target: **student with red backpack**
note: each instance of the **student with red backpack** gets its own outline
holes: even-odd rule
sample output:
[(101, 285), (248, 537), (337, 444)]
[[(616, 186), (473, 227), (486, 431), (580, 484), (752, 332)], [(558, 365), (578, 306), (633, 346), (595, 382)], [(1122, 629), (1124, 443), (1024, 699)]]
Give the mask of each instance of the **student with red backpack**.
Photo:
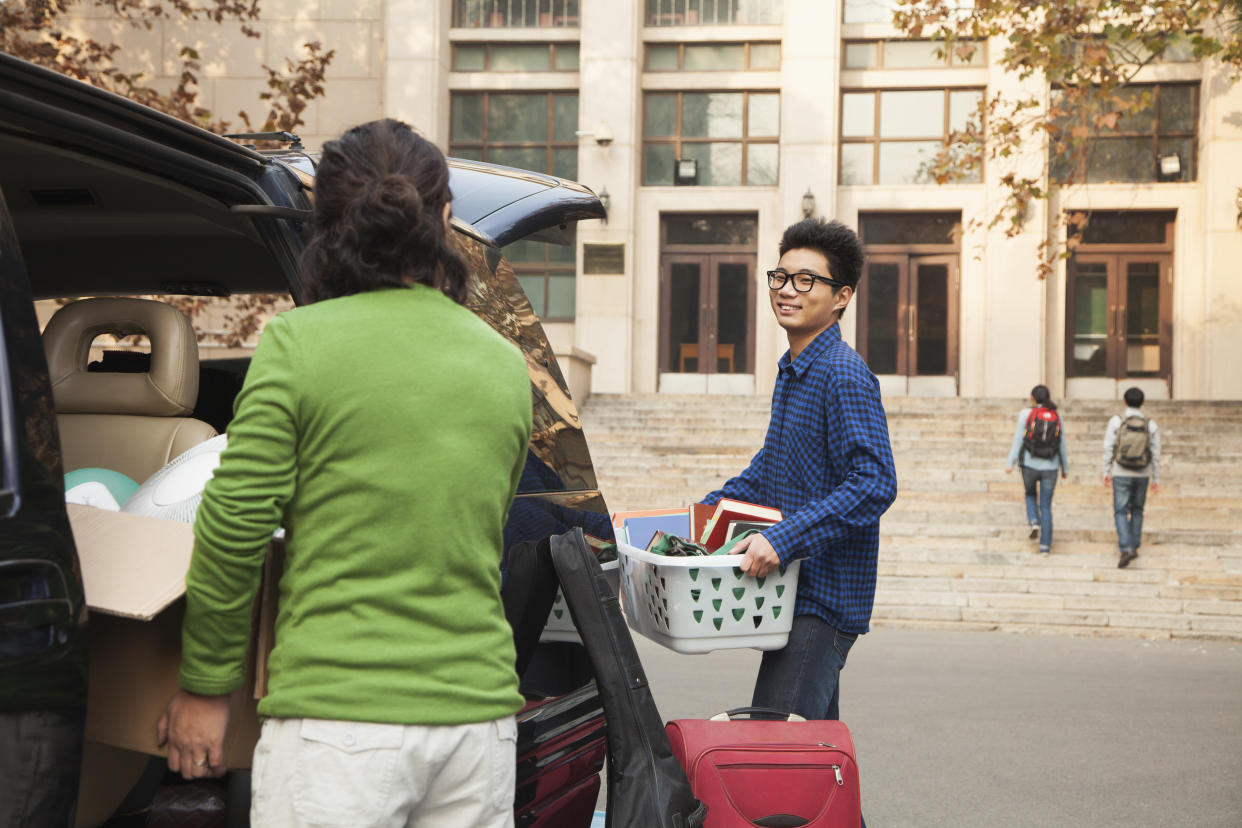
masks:
[(1039, 554), (1049, 555), (1053, 533), (1051, 503), (1057, 480), (1058, 468), (1063, 479), (1068, 476), (1068, 462), (1061, 418), (1046, 386), (1038, 385), (1031, 390), (1030, 405), (1020, 412), (1005, 471), (1011, 473), (1015, 463), (1020, 467), (1024, 483), (1026, 508), (1031, 540), (1039, 539)]

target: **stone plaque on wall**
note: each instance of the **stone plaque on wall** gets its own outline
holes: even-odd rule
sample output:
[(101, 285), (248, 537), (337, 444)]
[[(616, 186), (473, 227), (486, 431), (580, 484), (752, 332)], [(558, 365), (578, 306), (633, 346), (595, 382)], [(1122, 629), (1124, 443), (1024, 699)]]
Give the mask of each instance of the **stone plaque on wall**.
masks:
[(615, 275), (624, 273), (625, 244), (614, 244), (586, 243), (584, 247), (584, 256), (583, 273), (589, 275)]

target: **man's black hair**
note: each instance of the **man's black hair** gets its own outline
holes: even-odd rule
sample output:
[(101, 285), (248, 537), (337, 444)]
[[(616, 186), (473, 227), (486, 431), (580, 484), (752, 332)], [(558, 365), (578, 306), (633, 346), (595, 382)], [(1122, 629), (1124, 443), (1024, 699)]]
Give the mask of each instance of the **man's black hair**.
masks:
[(1127, 406), (1137, 409), (1141, 407), (1145, 399), (1145, 395), (1141, 389), (1137, 387), (1131, 387), (1124, 392), (1123, 398)]
[(860, 279), (863, 262), (862, 244), (854, 231), (837, 220), (827, 221), (821, 218), (807, 218), (788, 227), (783, 234), (779, 248), (779, 255), (783, 256), (791, 249), (810, 249), (821, 253), (827, 260), (831, 278), (856, 289)]

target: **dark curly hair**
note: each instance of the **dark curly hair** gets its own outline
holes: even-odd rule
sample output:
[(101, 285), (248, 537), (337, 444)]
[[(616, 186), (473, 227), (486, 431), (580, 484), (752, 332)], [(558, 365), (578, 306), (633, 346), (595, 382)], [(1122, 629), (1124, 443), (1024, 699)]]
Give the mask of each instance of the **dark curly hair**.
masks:
[(443, 152), (405, 124), (389, 118), (354, 126), (338, 139), (327, 142), (316, 174), (311, 238), (300, 262), (307, 300), (313, 302), (389, 287), (403, 287), (412, 282), (435, 287), (460, 304), (466, 300), (469, 271), (450, 241), (442, 210), (451, 202), (448, 170)]
[(817, 251), (827, 260), (831, 277), (844, 284), (856, 288), (860, 279), (863, 262), (862, 245), (855, 232), (837, 220), (827, 221), (821, 218), (808, 218), (787, 227), (779, 244), (779, 252), (782, 257), (791, 249), (808, 249)]

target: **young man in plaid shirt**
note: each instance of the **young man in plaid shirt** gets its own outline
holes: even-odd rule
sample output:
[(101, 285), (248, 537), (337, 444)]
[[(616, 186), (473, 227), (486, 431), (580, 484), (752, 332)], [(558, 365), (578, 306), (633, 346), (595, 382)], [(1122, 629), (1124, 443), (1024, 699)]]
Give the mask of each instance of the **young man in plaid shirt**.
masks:
[(725, 496), (781, 509), (784, 519), (761, 533), (744, 538), (733, 551), (745, 554), (741, 568), (756, 578), (802, 558), (792, 631), (784, 649), (764, 652), (751, 704), (796, 713), (808, 719), (838, 719), (839, 673), (857, 636), (868, 631), (876, 582), (880, 517), (894, 501), (897, 488), (893, 457), (878, 381), (859, 355), (842, 340), (838, 321), (857, 288), (863, 261), (861, 245), (855, 233), (840, 223), (808, 218), (787, 228), (781, 241), (779, 265), (766, 273), (772, 310), (788, 337), (789, 349), (780, 359), (765, 443), (744, 471), (702, 501), (711, 504)]

